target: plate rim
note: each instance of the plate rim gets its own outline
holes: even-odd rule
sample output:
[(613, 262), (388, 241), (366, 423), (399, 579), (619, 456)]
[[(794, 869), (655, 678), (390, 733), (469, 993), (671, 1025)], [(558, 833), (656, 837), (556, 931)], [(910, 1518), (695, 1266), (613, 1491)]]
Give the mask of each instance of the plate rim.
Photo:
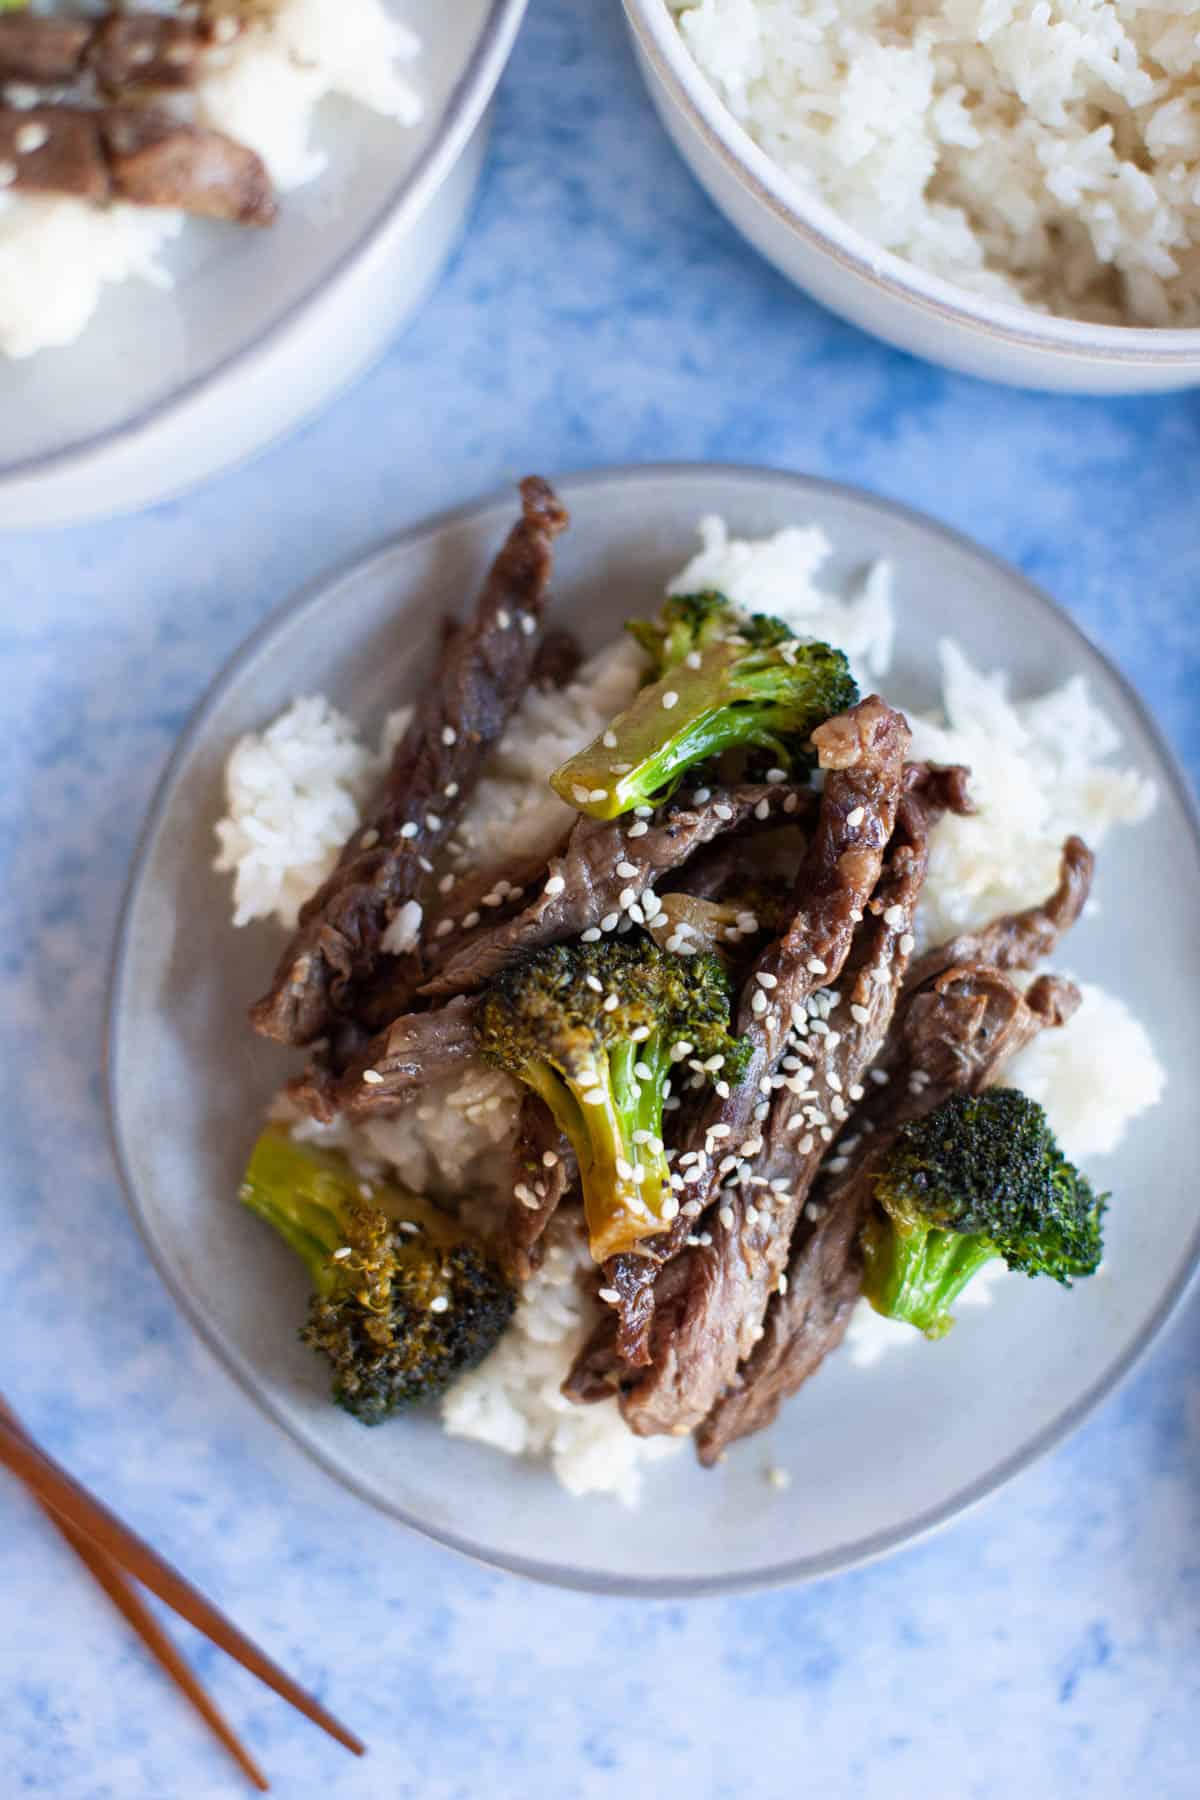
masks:
[[(332, 565), (272, 608), (218, 669), (193, 708), (159, 776), (138, 837), (122, 895), (105, 991), (102, 1066), (108, 1141), (127, 1207), (153, 1265), (178, 1309), (223, 1368), (291, 1443), (372, 1510), (479, 1565), (574, 1591), (647, 1600), (715, 1597), (799, 1585), (861, 1567), (920, 1541), (982, 1504), (1064, 1441), (1130, 1378), (1200, 1284), (1200, 1219), (1172, 1279), (1126, 1349), (1077, 1398), (1020, 1448), (938, 1504), (908, 1521), (825, 1551), (723, 1576), (627, 1578), (489, 1550), (381, 1498), (290, 1421), (257, 1381), (250, 1366), (192, 1300), (158, 1243), (142, 1204), (123, 1141), (116, 1073), (121, 1023), (121, 996), (132, 950), (131, 916), (181, 768), (202, 737), (210, 716), (244, 667), (276, 633), (322, 602), (324, 595), (383, 559), (471, 520), (511, 499), (511, 481), (480, 497), (425, 517)], [(1130, 706), (1185, 819), (1194, 852), (1200, 857), (1200, 805), (1180, 759), (1131, 681), (1065, 608), (1014, 564), (920, 510), (856, 485), (772, 466), (729, 462), (668, 461), (608, 465), (551, 478), (566, 501), (636, 479), (689, 481), (703, 475), (785, 484), (797, 493), (861, 502), (938, 538), (1020, 584), (1108, 673)]]

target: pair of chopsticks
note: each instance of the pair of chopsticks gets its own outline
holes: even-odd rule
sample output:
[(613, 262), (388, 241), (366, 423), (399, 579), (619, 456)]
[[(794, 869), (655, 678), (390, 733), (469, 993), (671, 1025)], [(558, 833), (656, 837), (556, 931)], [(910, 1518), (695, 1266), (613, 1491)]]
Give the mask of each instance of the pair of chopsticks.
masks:
[(324, 1731), (356, 1755), (364, 1755), (365, 1745), (286, 1674), (193, 1586), (37, 1446), (0, 1395), (0, 1462), (24, 1482), (47, 1517), (256, 1787), (265, 1793), (268, 1781), (140, 1597), (131, 1576)]

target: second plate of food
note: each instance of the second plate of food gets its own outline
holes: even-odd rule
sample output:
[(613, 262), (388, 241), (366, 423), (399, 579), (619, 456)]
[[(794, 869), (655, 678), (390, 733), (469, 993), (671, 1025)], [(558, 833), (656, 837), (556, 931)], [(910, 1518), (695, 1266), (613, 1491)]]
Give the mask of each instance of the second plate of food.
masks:
[[(219, 677), (163, 778), (133, 877), (113, 981), (109, 1074), (116, 1146), (135, 1214), (172, 1293), (232, 1373), (317, 1461), (379, 1510), (482, 1560), (567, 1585), (650, 1594), (701, 1592), (823, 1575), (916, 1538), (996, 1488), (1082, 1419), (1144, 1349), (1183, 1293), (1200, 1251), (1191, 1197), (1172, 1173), (1195, 1160), (1197, 1129), (1178, 1074), (1200, 1063), (1195, 1008), (1200, 856), (1192, 801), (1149, 717), (1115, 671), (1042, 593), (960, 537), (873, 497), (789, 474), (714, 466), (621, 470), (563, 482), (566, 530), (548, 491), (526, 487), (526, 523), (489, 579), (518, 507), (509, 494), (415, 529), (285, 607)], [(1032, 1188), (983, 1186), (927, 1239), (887, 1145), (937, 1099), (997, 1082), (1024, 1095), (1000, 1135), (1048, 1129), (1060, 1154), (1052, 1220)], [(587, 1070), (562, 1047), (528, 1055), (564, 967), (596, 998)], [(710, 1018), (688, 1011), (706, 968), (756, 1048), (747, 1073)], [(513, 1149), (524, 1095), (548, 1096), (566, 1133)], [(465, 1353), (492, 1345), (434, 1406), (390, 1408)], [(687, 972), (662, 1045), (637, 1009), (660, 1005), (662, 961)], [(580, 1152), (593, 1258), (572, 1188), (535, 1244), (572, 1147)], [(408, 1219), (385, 1267), (362, 1234), (372, 1208)], [(296, 916), (350, 844), (341, 873), (298, 940)], [(833, 707), (854, 723), (816, 730), (824, 792), (810, 784), (813, 725)], [(512, 971), (516, 952), (543, 957), (535, 1003)], [(277, 1202), (290, 1181), (323, 1210), (285, 1218)], [(955, 782), (919, 772), (931, 764), (969, 767), (970, 813)], [(432, 1293), (415, 1379), (407, 1324)], [(995, 1256), (954, 1296), (982, 1241), (1005, 1252)], [(852, 683), (889, 707), (854, 713)], [(400, 1035), (371, 1037), (398, 1015), (422, 1021)], [(273, 1103), (276, 1130), (246, 1167)], [(667, 590), (705, 600), (662, 611)], [(479, 626), (446, 640), (446, 616)]]

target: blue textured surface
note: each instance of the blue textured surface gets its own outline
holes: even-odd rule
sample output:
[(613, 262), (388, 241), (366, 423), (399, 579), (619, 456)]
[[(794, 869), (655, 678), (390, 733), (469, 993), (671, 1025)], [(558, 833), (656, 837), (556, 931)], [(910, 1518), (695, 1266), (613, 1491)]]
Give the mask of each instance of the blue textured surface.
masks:
[[(199, 1667), (286, 1795), (388, 1800), (647, 1794), (676, 1783), (701, 1800), (773, 1800), (818, 1792), (828, 1800), (1050, 1800), (1085, 1791), (1099, 1800), (1195, 1796), (1200, 1695), (1200, 1312), (1194, 1306), (1130, 1385), (1059, 1453), (932, 1544), (808, 1591), (682, 1606), (610, 1602), (543, 1591), (470, 1567), (382, 1522), (309, 1466), (252, 1408), (174, 1314), (125, 1213), (109, 1163), (101, 1098), (100, 1039), (105, 966), (139, 818), (185, 714), (236, 642), (288, 591), (382, 534), (523, 472), (648, 458), (764, 461), (862, 483), (963, 528), (1049, 586), (1141, 686), (1195, 775), (1200, 768), (1200, 539), (1195, 502), (1200, 396), (1101, 403), (1012, 394), (932, 370), (874, 344), (800, 299), (737, 241), (675, 160), (639, 87), (614, 1), (535, 0), (500, 99), (494, 150), (469, 241), (429, 310), (378, 371), (306, 433), (249, 470), (139, 519), (47, 538), (0, 538), (0, 832), (7, 932), (0, 954), (0, 1031), (6, 1072), (0, 1381), (48, 1445), (365, 1734), (374, 1755), (358, 1766), (182, 1629)], [(242, 1785), (17, 1490), (1, 1484), (0, 1792), (81, 1800), (208, 1800)]]

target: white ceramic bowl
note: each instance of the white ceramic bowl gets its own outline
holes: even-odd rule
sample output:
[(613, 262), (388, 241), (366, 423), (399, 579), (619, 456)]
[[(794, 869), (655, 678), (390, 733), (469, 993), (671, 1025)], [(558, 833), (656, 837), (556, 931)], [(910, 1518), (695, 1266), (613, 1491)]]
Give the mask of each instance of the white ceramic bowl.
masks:
[(636, 52), (657, 110), (671, 139), (719, 208), (750, 243), (799, 286), (836, 313), (881, 339), (934, 362), (974, 375), (1019, 386), (1097, 394), (1155, 392), (1200, 385), (1200, 330), (1139, 329), (1096, 325), (1051, 317), (974, 295), (878, 247), (817, 199), (807, 195), (750, 139), (693, 60), (665, 0), (623, 0)]
[(192, 221), (169, 258), (177, 284), (165, 293), (136, 281), (111, 290), (78, 343), (16, 362), (0, 358), (0, 529), (72, 523), (144, 506), (182, 490), (264, 449), (322, 406), (371, 363), (426, 296), (459, 237), (481, 170), (492, 98), (528, 0), (457, 0), (453, 6), (397, 7), (420, 33), (423, 49), (414, 71), (427, 103), (423, 122), (411, 131), (353, 106), (326, 107), (319, 126), (331, 165), (319, 180), (285, 198), (278, 223), (265, 233)]
[[(1200, 1063), (1199, 839), (1189, 795), (1137, 699), (1065, 616), (1018, 574), (932, 522), (858, 492), (767, 470), (682, 466), (573, 477), (562, 485), (574, 522), (558, 548), (554, 611), (594, 648), (659, 602), (665, 580), (695, 551), (697, 519), (719, 512), (738, 535), (758, 536), (795, 523), (819, 523), (835, 548), (825, 578), (837, 589), (881, 556), (891, 561), (900, 631), (888, 693), (905, 706), (932, 704), (937, 640), (952, 633), (983, 667), (1007, 667), (1019, 697), (1082, 671), (1123, 736), (1123, 759), (1159, 782), (1159, 808), (1143, 826), (1117, 835), (1100, 860), (1097, 909), (1077, 927), (1061, 965), (1124, 996), (1151, 1028), (1171, 1079), (1163, 1105), (1132, 1127), (1119, 1153), (1089, 1166), (1113, 1196), (1104, 1276), (1065, 1294), (1048, 1282), (1003, 1282), (990, 1308), (965, 1308), (949, 1340), (933, 1346), (917, 1338), (864, 1370), (842, 1351), (789, 1404), (769, 1433), (735, 1446), (719, 1470), (702, 1471), (688, 1451), (648, 1469), (642, 1509), (630, 1512), (610, 1498), (570, 1498), (544, 1468), (444, 1434), (434, 1418), (412, 1415), (370, 1432), (328, 1403), (328, 1375), (295, 1337), (307, 1290), (302, 1268), (234, 1198), (260, 1116), (289, 1062), (250, 1032), (244, 1014), (282, 948), (276, 928), (231, 929), (229, 879), (211, 871), (225, 757), (241, 733), (261, 728), (298, 693), (322, 692), (369, 729), (429, 676), (443, 611), (467, 607), (515, 511), (512, 492), (416, 528), (290, 604), (258, 633), (220, 677), (179, 745), (153, 808), (130, 887), (111, 991), (109, 1077), (115, 1147), (133, 1209), (157, 1265), (191, 1321), (257, 1402), (333, 1475), (381, 1511), (482, 1560), (568, 1586), (663, 1595), (746, 1587), (828, 1573), (911, 1540), (983, 1497), (1071, 1429), (1130, 1367), (1181, 1296), (1200, 1255), (1194, 1190), (1181, 1173), (1195, 1166), (1200, 1129), (1191, 1076)], [(763, 1480), (770, 1463), (794, 1475), (786, 1494)]]

